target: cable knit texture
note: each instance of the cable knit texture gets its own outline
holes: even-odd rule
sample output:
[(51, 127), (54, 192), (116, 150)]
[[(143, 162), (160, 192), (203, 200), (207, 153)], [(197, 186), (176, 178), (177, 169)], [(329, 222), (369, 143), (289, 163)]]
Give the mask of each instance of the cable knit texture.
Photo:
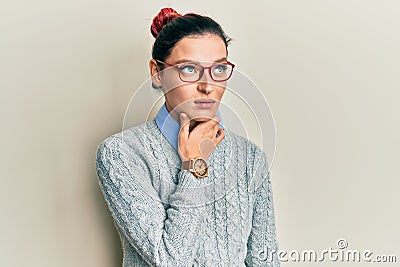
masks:
[(153, 120), (109, 136), (98, 146), (96, 162), (99, 184), (112, 215), (117, 229), (120, 235), (124, 255), (123, 266), (266, 266), (280, 266), (276, 253), (270, 252), (278, 251), (271, 186), (266, 155), (252, 142), (225, 129), (225, 136), (207, 160), (209, 167), (209, 176), (205, 178), (197, 178), (187, 170), (181, 170), (181, 162), (177, 151), (172, 147)]

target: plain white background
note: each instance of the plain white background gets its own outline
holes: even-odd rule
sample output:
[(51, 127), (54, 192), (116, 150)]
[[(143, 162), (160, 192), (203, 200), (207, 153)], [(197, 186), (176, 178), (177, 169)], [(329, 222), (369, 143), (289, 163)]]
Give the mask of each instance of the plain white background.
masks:
[[(3, 3), (0, 12), (1, 129), (0, 244), (0, 266), (121, 266), (120, 244), (97, 183), (95, 169), (95, 152), (98, 144), (105, 138), (121, 129), (125, 110), (133, 93), (149, 76), (147, 67), (153, 38), (149, 30), (151, 20), (161, 8), (169, 5), (184, 13), (192, 11), (210, 16), (217, 20), (234, 40), (230, 48), (230, 59), (261, 88), (268, 100), (275, 118), (277, 134), (276, 158), (271, 170), (279, 245), (282, 250), (323, 250), (336, 247), (336, 240), (346, 238), (350, 249), (396, 255), (400, 261), (399, 206), (399, 191), (398, 153), (400, 146), (399, 108), (400, 16), (400, 2), (392, 0), (300, 1), (102, 1), (30, 1), (18, 0)], [(282, 266), (307, 266), (311, 263), (289, 262)], [(347, 266), (360, 266), (355, 263), (337, 263)], [(329, 260), (317, 266), (329, 266)]]

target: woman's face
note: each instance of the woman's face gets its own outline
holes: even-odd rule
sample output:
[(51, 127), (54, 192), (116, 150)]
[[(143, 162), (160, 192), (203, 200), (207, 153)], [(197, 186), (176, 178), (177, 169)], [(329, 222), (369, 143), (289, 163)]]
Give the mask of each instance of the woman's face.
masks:
[[(174, 67), (164, 66), (164, 70), (159, 73), (159, 81), (152, 79), (161, 86), (164, 92), (166, 103), (166, 107), (175, 120), (179, 122), (179, 113), (184, 112), (192, 119), (196, 121), (203, 121), (207, 120), (215, 115), (226, 87), (226, 82), (214, 82), (210, 76), (209, 69), (205, 69), (203, 75), (199, 81), (190, 83), (182, 81), (179, 75), (179, 71), (185, 75), (185, 71), (189, 73), (193, 72), (193, 67), (179, 70)], [(207, 67), (215, 63), (227, 62), (227, 56), (226, 47), (224, 42), (219, 36), (208, 34), (210, 35), (204, 35), (184, 38), (177, 43), (172, 50), (170, 56), (164, 60), (167, 64), (174, 65), (187, 62), (195, 62), (202, 66)], [(155, 74), (156, 63), (153, 59), (150, 63), (151, 73)], [(208, 100), (208, 103), (203, 102)]]

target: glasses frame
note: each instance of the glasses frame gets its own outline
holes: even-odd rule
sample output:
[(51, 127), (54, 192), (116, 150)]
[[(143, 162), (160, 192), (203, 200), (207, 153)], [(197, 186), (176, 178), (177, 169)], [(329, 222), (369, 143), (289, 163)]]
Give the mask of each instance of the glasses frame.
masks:
[[(206, 67), (203, 66), (199, 64), (197, 65), (201, 67), (201, 70), (199, 74), (199, 78), (197, 80), (193, 81), (189, 81), (182, 79), (181, 74), (179, 71), (179, 66), (182, 66), (180, 65), (185, 64), (185, 62), (177, 64), (175, 65), (164, 62), (156, 59), (156, 61), (160, 63), (169, 67), (173, 67), (177, 69), (178, 69), (178, 73), (179, 77), (182, 82), (193, 83), (198, 82), (203, 77), (205, 69), (208, 69), (209, 75), (211, 79), (215, 82), (223, 82), (228, 80), (232, 76), (235, 65), (235, 64), (232, 63), (228, 61), (219, 63), (216, 62), (210, 66)], [(230, 65), (232, 68), (232, 70), (230, 74), (226, 79), (220, 80), (215, 80), (212, 75), (211, 72), (211, 68), (216, 65), (218, 65), (219, 64), (223, 64)], [(187, 63), (197, 63), (195, 62), (186, 62)]]

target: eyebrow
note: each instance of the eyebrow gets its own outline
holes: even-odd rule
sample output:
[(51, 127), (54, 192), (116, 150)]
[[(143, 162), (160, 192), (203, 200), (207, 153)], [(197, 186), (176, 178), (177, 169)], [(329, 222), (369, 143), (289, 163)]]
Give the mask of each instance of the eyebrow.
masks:
[[(197, 61), (186, 59), (181, 59), (177, 61), (174, 64), (174, 65), (182, 63), (193, 62), (197, 62)], [(227, 61), (227, 59), (228, 58), (224, 57), (219, 59), (214, 61), (215, 62), (217, 63)]]

